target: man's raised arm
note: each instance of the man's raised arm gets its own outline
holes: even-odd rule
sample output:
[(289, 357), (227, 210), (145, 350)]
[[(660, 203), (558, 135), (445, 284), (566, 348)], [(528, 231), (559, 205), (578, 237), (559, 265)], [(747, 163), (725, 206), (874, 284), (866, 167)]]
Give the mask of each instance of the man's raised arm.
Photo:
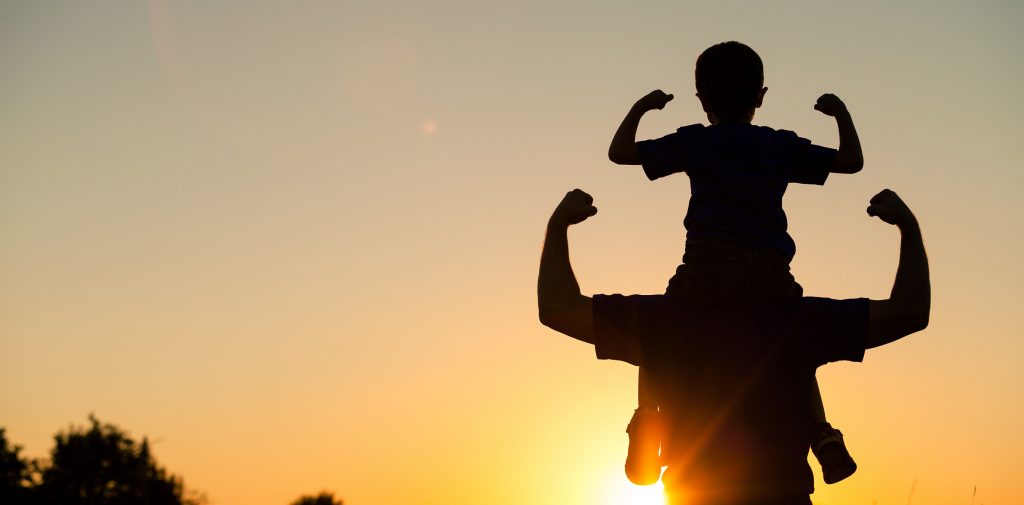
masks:
[(539, 317), (542, 324), (566, 335), (588, 343), (594, 343), (593, 307), (591, 298), (582, 295), (570, 263), (567, 234), (569, 226), (580, 223), (597, 212), (591, 196), (578, 189), (568, 192), (553, 213), (549, 220), (541, 259), (538, 282), (538, 301)]
[(865, 348), (872, 348), (887, 344), (927, 327), (930, 313), (930, 279), (927, 259), (919, 226), (915, 216), (897, 194), (887, 189), (873, 197), (867, 210), (869, 215), (878, 217), (883, 221), (897, 226), (901, 233), (899, 265), (889, 299), (877, 301), (871, 300), (869, 307), (869, 327)]

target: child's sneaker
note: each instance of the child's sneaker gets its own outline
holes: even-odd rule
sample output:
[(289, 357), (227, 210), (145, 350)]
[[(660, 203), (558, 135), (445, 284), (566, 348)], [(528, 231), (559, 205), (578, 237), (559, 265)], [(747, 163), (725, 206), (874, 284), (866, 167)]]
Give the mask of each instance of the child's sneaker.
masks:
[(627, 478), (633, 483), (639, 485), (652, 485), (659, 479), (661, 472), (661, 464), (659, 453), (662, 436), (662, 422), (658, 411), (654, 408), (646, 408), (642, 407), (635, 410), (626, 431), (629, 435), (629, 445), (625, 467)]
[(823, 423), (811, 445), (812, 451), (822, 468), (824, 483), (831, 484), (838, 482), (852, 475), (858, 467), (845, 446), (842, 433), (837, 429), (832, 428), (830, 424)]

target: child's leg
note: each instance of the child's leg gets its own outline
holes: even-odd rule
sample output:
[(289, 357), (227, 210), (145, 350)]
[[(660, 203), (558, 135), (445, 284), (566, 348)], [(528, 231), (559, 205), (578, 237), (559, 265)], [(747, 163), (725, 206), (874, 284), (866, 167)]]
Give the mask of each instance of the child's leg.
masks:
[(638, 408), (643, 409), (649, 408), (653, 410), (657, 410), (659, 403), (654, 387), (646, 370), (641, 367), (638, 373)]
[(809, 423), (811, 427), (811, 447), (822, 468), (824, 481), (829, 484), (843, 480), (853, 474), (856, 470), (857, 466), (848, 451), (843, 440), (843, 434), (838, 430), (833, 428), (826, 420), (823, 403), (816, 377), (811, 384), (812, 390), (810, 396)]
[(647, 485), (655, 483), (660, 476), (661, 468), (659, 449), (661, 444), (662, 428), (661, 422), (658, 412), (658, 398), (653, 382), (644, 369), (640, 367), (638, 377), (638, 406), (626, 430), (629, 435), (629, 445), (625, 467), (626, 474), (630, 481), (639, 485)]
[(827, 423), (823, 402), (818, 383), (815, 376), (811, 384), (811, 395), (809, 419), (813, 428), (817, 431), (820, 426)]

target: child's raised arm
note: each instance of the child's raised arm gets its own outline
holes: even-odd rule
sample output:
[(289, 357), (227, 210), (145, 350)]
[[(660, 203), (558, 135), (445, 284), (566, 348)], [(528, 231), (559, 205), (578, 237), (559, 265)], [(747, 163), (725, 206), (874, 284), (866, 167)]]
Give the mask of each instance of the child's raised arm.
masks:
[(663, 108), (667, 103), (673, 99), (673, 95), (667, 94), (660, 90), (656, 90), (643, 97), (634, 104), (620, 124), (611, 142), (608, 153), (609, 160), (619, 165), (637, 165), (641, 164), (636, 146), (636, 134), (640, 120), (645, 113), (651, 110)]
[(831, 172), (849, 174), (859, 172), (863, 166), (863, 155), (858, 135), (850, 114), (845, 104), (836, 96), (832, 94), (823, 94), (813, 108), (836, 119), (839, 132), (839, 147)]

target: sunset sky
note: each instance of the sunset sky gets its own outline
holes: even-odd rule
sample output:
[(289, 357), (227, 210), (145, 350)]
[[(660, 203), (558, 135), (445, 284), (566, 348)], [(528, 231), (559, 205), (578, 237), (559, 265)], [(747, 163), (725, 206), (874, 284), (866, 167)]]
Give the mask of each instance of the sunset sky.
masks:
[(575, 269), (585, 293), (661, 293), (682, 254), (688, 182), (684, 174), (650, 183), (638, 168), (611, 165), (606, 149), (617, 124), (634, 100), (658, 87), (677, 99), (642, 120), (639, 136), (650, 139), (704, 119), (694, 94), (693, 63), (705, 47), (726, 40), (744, 41), (762, 55), (768, 92), (754, 123), (792, 130), (825, 146), (837, 146), (836, 122), (811, 109), (818, 95), (833, 91), (847, 103), (860, 134), (867, 164), (859, 175), (832, 176), (824, 187), (791, 187), (784, 203), (798, 251), (792, 267), (806, 294), (886, 298), (896, 268), (899, 233), (865, 214), (868, 198), (887, 186), (907, 200), (921, 222), (932, 270), (933, 308), (928, 330), (867, 354), (864, 363), (828, 365), (818, 375), (830, 421), (842, 430), (860, 469), (847, 481), (826, 487), (815, 462), (815, 505), (1008, 505), (1024, 503), (1021, 456), (1024, 452), (1024, 98), (1024, 2), (845, 2), (331, 1), (0, 1), (0, 6), (0, 428), (31, 457), (46, 456), (54, 433), (93, 414), (152, 441), (157, 460), (216, 505), (285, 505), (302, 494), (331, 489), (349, 505), (445, 504), (652, 505), (651, 493), (629, 485), (622, 472), (628, 420), (635, 403), (635, 368), (598, 360), (591, 349), (537, 323), (536, 274), (545, 221), (564, 192), (577, 186), (593, 195), (600, 212), (569, 235)]

